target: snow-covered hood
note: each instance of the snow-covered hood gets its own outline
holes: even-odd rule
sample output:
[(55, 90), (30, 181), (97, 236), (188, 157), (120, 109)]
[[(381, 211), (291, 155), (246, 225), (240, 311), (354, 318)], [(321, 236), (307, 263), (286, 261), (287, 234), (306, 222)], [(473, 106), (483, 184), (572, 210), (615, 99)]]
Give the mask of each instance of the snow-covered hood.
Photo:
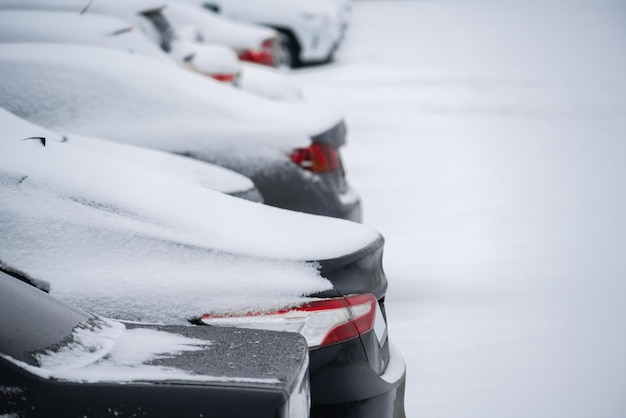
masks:
[(376, 231), (356, 223), (283, 210), (221, 194), (136, 165), (68, 146), (63, 143), (22, 138), (41, 135), (35, 131), (3, 121), (0, 143), (0, 255), (6, 263), (27, 274), (50, 281), (52, 294), (79, 307), (105, 316), (168, 323), (182, 323), (205, 312), (277, 309), (304, 303), (310, 294), (332, 288), (331, 283), (320, 276), (315, 260), (331, 259), (356, 252), (380, 238)]
[[(262, 162), (260, 156), (282, 160), (295, 147), (308, 146), (311, 137), (318, 136), (341, 123), (341, 117), (334, 112), (302, 103), (284, 103), (263, 98), (222, 85), (214, 81), (178, 68), (156, 65), (154, 60), (117, 51), (72, 45), (5, 44), (0, 46), (0, 105), (28, 120), (65, 132), (72, 132), (182, 153), (199, 154), (213, 153), (248, 158), (251, 165)], [(332, 140), (341, 144), (346, 137), (340, 136)]]

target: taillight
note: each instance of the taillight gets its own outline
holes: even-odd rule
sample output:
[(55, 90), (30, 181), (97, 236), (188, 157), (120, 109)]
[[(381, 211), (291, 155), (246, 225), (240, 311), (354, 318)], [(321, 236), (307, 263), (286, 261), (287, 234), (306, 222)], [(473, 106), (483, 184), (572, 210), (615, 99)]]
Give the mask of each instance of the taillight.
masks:
[(258, 64), (276, 67), (279, 63), (279, 59), (280, 46), (278, 38), (269, 38), (262, 42), (259, 50), (248, 49), (243, 51), (238, 54), (239, 59), (243, 61), (253, 62)]
[(337, 170), (340, 166), (340, 158), (336, 149), (328, 144), (314, 142), (311, 146), (304, 148), (300, 148), (293, 151), (290, 156), (292, 161), (304, 169), (317, 173), (322, 173)]
[(236, 84), (237, 78), (238, 78), (238, 74), (230, 73), (224, 73), (222, 74), (211, 74), (210, 76), (216, 80), (222, 82), (232, 84)]
[(203, 323), (214, 326), (223, 326), (297, 332), (305, 337), (310, 348), (326, 346), (345, 341), (355, 338), (373, 329), (376, 321), (377, 299), (371, 294), (364, 294), (335, 298), (318, 300), (297, 308), (262, 314), (247, 314), (236, 316), (205, 315), (200, 319)]

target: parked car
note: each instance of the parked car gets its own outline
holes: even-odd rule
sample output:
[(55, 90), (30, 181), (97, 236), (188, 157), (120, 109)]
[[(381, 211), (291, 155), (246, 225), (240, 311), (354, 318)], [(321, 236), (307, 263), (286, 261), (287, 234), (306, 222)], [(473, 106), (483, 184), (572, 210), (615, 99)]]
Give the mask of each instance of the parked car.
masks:
[(208, 10), (183, 3), (170, 2), (163, 11), (164, 15), (177, 32), (187, 39), (193, 39), (202, 43), (215, 43), (227, 45), (233, 49), (241, 60), (273, 67), (279, 66), (280, 41), (279, 34), (273, 29), (252, 24), (234, 21), (218, 15)]
[(127, 162), (70, 147), (67, 143), (43, 140), (32, 129), (3, 118), (0, 139), (0, 251), (4, 262), (26, 277), (42, 278), (50, 283), (50, 294), (72, 305), (109, 318), (170, 325), (229, 326), (297, 332), (306, 338), (310, 351), (312, 416), (403, 417), (405, 368), (402, 356), (389, 341), (385, 313), (386, 278), (382, 266), (383, 240), (378, 232), (358, 223), (282, 210), (225, 195)]
[[(253, 67), (246, 69), (246, 84), (240, 83), (243, 69), (238, 58), (265, 63), (269, 60), (277, 62), (277, 42), (276, 33), (270, 29), (229, 21), (201, 10), (193, 22), (189, 21), (189, 13), (176, 13), (178, 9), (185, 9), (184, 5), (173, 8), (169, 14), (165, 16), (166, 2), (156, 0), (115, 0), (85, 3), (81, 0), (7, 0), (0, 3), (1, 14), (7, 14), (3, 19), (2, 42), (20, 42), (71, 43), (99, 46), (124, 50), (161, 59), (171, 59), (188, 69), (254, 93), (280, 100), (293, 100), (301, 95), (300, 90), (282, 74), (270, 74)], [(195, 22), (206, 24), (200, 28), (190, 25)], [(35, 26), (39, 29), (33, 32), (28, 29)], [(169, 19), (174, 17), (176, 26)], [(208, 13), (208, 20), (202, 17)]]
[(342, 41), (347, 23), (346, 7), (338, 1), (290, 0), (257, 0), (253, 2), (242, 0), (176, 0), (211, 10), (219, 14), (235, 20), (259, 24), (270, 27), (281, 33), (282, 60), (287, 66), (297, 67), (304, 64), (321, 63), (330, 61)]
[(294, 101), (299, 101), (303, 100), (303, 94), (299, 87), (281, 71), (271, 68), (279, 65), (280, 47), (280, 38), (275, 30), (247, 23), (237, 22), (216, 14), (208, 10), (184, 3), (170, 2), (162, 12), (181, 39), (190, 40), (203, 44), (210, 43), (217, 43), (230, 46), (244, 63), (240, 66), (240, 73), (237, 84), (241, 89), (265, 97), (277, 100)]
[[(187, 68), (226, 83), (236, 84), (241, 74), (241, 67), (238, 59), (234, 52), (226, 46), (214, 44), (202, 44), (172, 37), (167, 54), (156, 44), (126, 21), (103, 14), (89, 14), (81, 15), (64, 11), (55, 11), (52, 3), (47, 5), (53, 10), (0, 10), (0, 43), (13, 43), (26, 42), (80, 44), (115, 49), (150, 57), (159, 61), (159, 65), (173, 65), (174, 62)], [(37, 27), (36, 31), (31, 30), (32, 27)]]
[(248, 418), (268, 417), (309, 418), (308, 348), (304, 339), (298, 334), (208, 327), (171, 326), (123, 323), (88, 314), (60, 302), (41, 290), (26, 283), (30, 280), (11, 270), (9, 266), (0, 266), (0, 386), (1, 390), (0, 415), (12, 417), (99, 417), (110, 416), (193, 417)]
[(332, 111), (302, 103), (287, 103), (265, 99), (210, 82), (192, 73), (170, 66), (154, 66), (154, 60), (113, 50), (72, 45), (3, 44), (0, 50), (0, 106), (24, 118), (64, 133), (75, 133), (144, 146), (188, 156), (234, 170), (252, 179), (267, 204), (288, 209), (361, 221), (361, 205), (359, 196), (347, 182), (339, 149), (346, 144), (346, 128), (341, 116)]

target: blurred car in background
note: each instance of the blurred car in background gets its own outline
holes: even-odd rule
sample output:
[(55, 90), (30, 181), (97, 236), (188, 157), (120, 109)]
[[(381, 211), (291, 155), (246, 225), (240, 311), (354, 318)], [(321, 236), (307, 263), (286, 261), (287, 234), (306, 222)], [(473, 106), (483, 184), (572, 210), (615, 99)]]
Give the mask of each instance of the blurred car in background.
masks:
[(258, 24), (273, 28), (281, 34), (281, 60), (284, 65), (295, 67), (306, 64), (330, 62), (342, 41), (347, 24), (348, 15), (346, 3), (333, 0), (316, 1), (312, 0), (256, 0), (252, 2), (244, 0), (174, 0), (210, 10), (218, 14), (236, 20)]
[(158, 66), (150, 59), (113, 50), (72, 45), (48, 44), (1, 44), (0, 52), (0, 106), (26, 119), (64, 133), (82, 134), (171, 152), (192, 157), (236, 171), (252, 179), (267, 204), (287, 209), (361, 221), (361, 199), (347, 181), (339, 149), (346, 144), (346, 129), (341, 116), (332, 111), (301, 103), (289, 103), (268, 100), (208, 81), (194, 74), (172, 66)]
[(113, 319), (174, 325), (210, 325), (214, 327), (256, 328), (299, 333), (306, 339), (310, 352), (312, 416), (404, 417), (403, 405), (405, 373), (404, 359), (389, 340), (385, 310), (387, 279), (382, 267), (383, 239), (378, 232), (355, 222), (282, 210), (225, 195), (127, 161), (69, 146), (68, 142), (45, 141), (40, 128), (22, 122), (6, 112), (0, 113), (0, 195), (0, 252), (3, 262), (25, 277), (47, 280), (51, 295), (74, 306)]
[[(161, 64), (173, 60), (187, 68), (226, 83), (236, 84), (241, 73), (241, 69), (238, 58), (229, 47), (217, 44), (201, 44), (178, 37), (164, 18), (156, 18), (161, 15), (161, 9), (141, 9), (142, 4), (135, 1), (122, 4), (111, 3), (110, 7), (95, 13), (76, 14), (77, 1), (51, 2), (31, 1), (15, 4), (0, 4), (0, 42), (20, 42), (63, 43), (91, 45), (127, 51), (160, 60)], [(152, 30), (148, 30), (148, 22), (160, 22)], [(133, 29), (137, 26), (145, 28), (143, 32)], [(37, 26), (36, 32), (30, 29)], [(151, 20), (143, 18), (150, 16)]]
[(305, 340), (297, 334), (208, 327), (202, 327), (126, 324), (82, 312), (56, 300), (45, 292), (27, 283), (31, 280), (0, 264), (0, 386), (1, 390), (0, 415), (25, 417), (116, 416), (188, 417), (211, 416), (238, 418), (278, 417), (291, 418), (308, 418), (309, 414), (308, 350)]
[[(30, 42), (83, 44), (117, 49), (152, 57), (161, 61), (172, 60), (189, 69), (256, 94), (276, 100), (301, 101), (303, 96), (301, 90), (283, 74), (264, 65), (240, 62), (237, 53), (258, 57), (263, 61), (263, 48), (259, 46), (276, 34), (271, 29), (228, 21), (202, 9), (190, 23), (188, 13), (172, 13), (165, 16), (164, 3), (144, 2), (134, 0), (122, 3), (112, 2), (108, 8), (88, 8), (88, 12), (81, 14), (77, 12), (84, 2), (77, 0), (51, 1), (27, 0), (29, 1), (0, 3), (0, 42)], [(185, 5), (174, 5), (172, 10), (185, 9)], [(168, 19), (172, 16), (178, 17), (175, 25)], [(147, 22), (160, 22), (152, 27)], [(205, 24), (198, 28), (191, 23)], [(146, 14), (151, 16), (151, 20), (144, 19)], [(36, 25), (37, 31), (29, 30)], [(208, 15), (208, 19), (202, 19), (203, 15)]]
[(183, 38), (195, 40), (202, 43), (216, 43), (230, 46), (237, 54), (239, 59), (263, 65), (274, 67), (279, 66), (280, 41), (278, 32), (270, 28), (252, 24), (234, 21), (223, 17), (208, 10), (199, 8), (185, 3), (170, 2), (162, 12), (170, 23)]

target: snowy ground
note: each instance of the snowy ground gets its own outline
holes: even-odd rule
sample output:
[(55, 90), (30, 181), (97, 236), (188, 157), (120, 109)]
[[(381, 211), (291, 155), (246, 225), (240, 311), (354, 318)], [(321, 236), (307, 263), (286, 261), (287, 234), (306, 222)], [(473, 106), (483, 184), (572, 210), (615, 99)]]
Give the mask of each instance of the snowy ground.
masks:
[(310, 102), (333, 103), (347, 114), (351, 142), (344, 155), (349, 176), (364, 198), (366, 223), (379, 229), (387, 237), (385, 265), (391, 286), (387, 297), (391, 336), (405, 354), (408, 368), (406, 412), (410, 417), (626, 417), (626, 2), (617, 0), (421, 1), (355, 1), (352, 27), (335, 65), (301, 70), (296, 75)]

